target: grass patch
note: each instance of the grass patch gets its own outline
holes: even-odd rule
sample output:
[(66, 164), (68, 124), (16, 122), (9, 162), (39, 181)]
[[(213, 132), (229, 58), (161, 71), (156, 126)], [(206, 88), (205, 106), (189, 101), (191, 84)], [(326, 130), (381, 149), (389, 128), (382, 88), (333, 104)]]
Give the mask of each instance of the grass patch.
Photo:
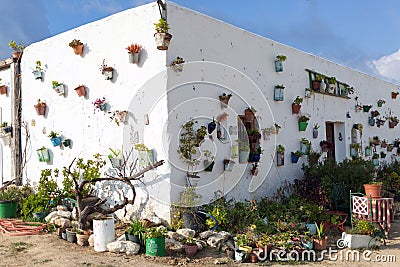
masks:
[(27, 249), (27, 243), (23, 242), (14, 242), (16, 243), (12, 243), (11, 246), (12, 250), (16, 251), (17, 252), (23, 251), (23, 250)]

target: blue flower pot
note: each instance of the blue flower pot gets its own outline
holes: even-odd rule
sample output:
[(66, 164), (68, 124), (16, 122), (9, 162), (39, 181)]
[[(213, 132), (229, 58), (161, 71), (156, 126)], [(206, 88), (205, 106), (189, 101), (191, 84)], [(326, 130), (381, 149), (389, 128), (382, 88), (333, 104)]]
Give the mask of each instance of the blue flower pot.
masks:
[(53, 146), (59, 146), (61, 143), (61, 137), (54, 137), (56, 138), (51, 138), (51, 143), (52, 141)]

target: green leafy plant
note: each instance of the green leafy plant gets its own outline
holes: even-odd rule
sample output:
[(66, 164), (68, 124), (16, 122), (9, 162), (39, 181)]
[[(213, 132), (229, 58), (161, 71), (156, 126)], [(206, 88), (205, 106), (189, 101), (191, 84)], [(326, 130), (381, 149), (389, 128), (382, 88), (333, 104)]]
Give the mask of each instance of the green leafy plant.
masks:
[(274, 86), (276, 87), (274, 88), (283, 89), (286, 87), (282, 84), (278, 84)]
[(279, 144), (277, 147), (277, 151), (284, 152), (285, 151), (285, 147), (283, 145)]
[(52, 81), (52, 87), (55, 88), (61, 85), (63, 84), (57, 81)]
[(146, 146), (142, 143), (139, 143), (134, 145), (135, 150), (139, 151), (143, 151), (150, 152), (151, 150)]
[(17, 44), (16, 41), (11, 40), (10, 42), (9, 40), (8, 46), (16, 52), (22, 52), (26, 47), (22, 42)]
[(192, 236), (188, 236), (184, 241), (184, 244), (189, 245), (187, 246), (192, 246), (197, 245), (196, 242)]
[(130, 224), (126, 230), (126, 233), (130, 235), (134, 235), (138, 236), (142, 239), (144, 239), (145, 231), (146, 233), (146, 228), (145, 228), (140, 220), (134, 220), (134, 221), (130, 223)]
[(277, 55), (276, 58), (277, 61), (284, 61), (288, 58), (284, 55)]
[(336, 82), (336, 77), (332, 77), (334, 76), (328, 78), (328, 83), (331, 84), (336, 84), (337, 80)]
[(327, 235), (327, 232), (326, 231), (323, 223), (320, 223), (319, 225), (316, 223), (315, 222), (316, 230), (317, 230), (316, 239), (320, 240), (324, 239)]
[(303, 98), (299, 96), (297, 96), (293, 102), (293, 104), (299, 105), (303, 102)]
[(83, 44), (80, 40), (76, 39), (73, 39), (69, 44), (70, 47), (74, 47), (79, 45), (83, 45)]
[(36, 64), (35, 69), (38, 71), (42, 71), (41, 62), (42, 61), (36, 61), (35, 64)]
[(59, 135), (57, 132), (53, 131), (51, 131), (48, 136), (50, 138), (57, 138)]
[(321, 74), (316, 74), (315, 77), (316, 82), (317, 81), (321, 81), (325, 79), (327, 77)]
[(153, 24), (155, 25), (155, 31), (158, 33), (168, 33), (169, 27), (169, 25), (166, 20), (165, 20), (161, 18), (160, 18), (158, 22)]
[(146, 228), (146, 232), (145, 233), (146, 239), (149, 238), (155, 238), (166, 237), (167, 235), (167, 229), (163, 226), (157, 226), (159, 227), (154, 227)]

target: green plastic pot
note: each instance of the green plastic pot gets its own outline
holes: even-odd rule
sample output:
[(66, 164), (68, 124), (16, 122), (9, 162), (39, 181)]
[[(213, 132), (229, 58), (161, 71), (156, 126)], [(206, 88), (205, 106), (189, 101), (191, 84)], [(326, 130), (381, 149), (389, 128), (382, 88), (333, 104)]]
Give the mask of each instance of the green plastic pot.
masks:
[(147, 238), (146, 241), (146, 254), (152, 256), (164, 256), (166, 255), (165, 246), (165, 237), (159, 237), (157, 238)]
[(0, 218), (12, 218), (16, 217), (18, 202), (16, 201), (0, 201)]
[(299, 131), (305, 131), (308, 125), (308, 122), (298, 122)]

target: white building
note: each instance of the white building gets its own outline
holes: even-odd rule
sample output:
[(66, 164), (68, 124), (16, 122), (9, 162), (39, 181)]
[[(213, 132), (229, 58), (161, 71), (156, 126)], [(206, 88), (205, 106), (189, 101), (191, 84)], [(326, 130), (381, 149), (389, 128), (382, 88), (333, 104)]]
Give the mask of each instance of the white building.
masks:
[[(390, 142), (395, 141), (397, 129), (389, 129), (387, 121), (382, 127), (368, 125), (369, 112), (356, 111), (356, 96), (360, 105), (370, 105), (381, 114), (378, 118), (400, 115), (399, 99), (391, 99), (391, 91), (400, 91), (398, 85), (392, 84), (249, 32), (171, 3), (167, 3), (167, 18), (173, 38), (167, 51), (157, 50), (154, 38), (154, 25), (160, 18), (158, 3), (154, 3), (127, 10), (30, 45), (25, 49), (21, 63), (22, 81), (22, 121), (27, 123), (30, 134), (24, 178), (34, 182), (38, 180), (42, 169), (67, 167), (75, 157), (90, 159), (95, 152), (107, 156), (111, 147), (129, 149), (136, 143), (143, 143), (154, 151), (156, 159), (167, 161), (164, 165), (145, 175), (146, 188), (142, 186), (136, 204), (154, 211), (158, 216), (169, 219), (169, 205), (177, 201), (185, 183), (187, 166), (178, 153), (181, 127), (192, 118), (197, 121), (195, 130), (226, 113), (220, 125), (223, 134), (217, 138), (217, 130), (211, 133), (212, 139), (207, 135), (196, 154), (203, 162), (205, 149), (211, 150), (216, 159), (212, 172), (199, 171), (200, 181), (196, 190), (202, 196), (201, 203), (205, 203), (216, 196), (223, 194), (238, 200), (271, 196), (283, 181), (302, 177), (301, 165), (308, 160), (305, 155), (296, 163), (291, 163), (290, 152), (299, 150), (302, 137), (311, 141), (313, 150), (321, 151), (320, 141), (327, 140), (335, 145), (329, 155), (339, 161), (350, 157), (350, 143), (361, 143), (360, 155), (365, 156), (364, 148), (369, 145), (369, 137), (377, 136)], [(276, 123), (281, 126), (279, 133), (267, 135), (258, 142), (264, 151), (260, 158), (258, 176), (251, 175), (252, 163), (240, 163), (236, 155), (236, 140), (243, 139), (243, 126), (239, 121), (247, 107), (255, 107), (257, 123), (253, 126), (260, 130), (271, 128)], [(315, 73), (337, 78), (337, 88), (333, 94), (314, 92), (306, 99), (306, 88), (311, 88)], [(101, 111), (94, 112), (93, 102), (104, 97), (108, 103), (108, 110), (129, 110), (128, 120), (119, 126), (110, 120), (109, 115)], [(292, 114), (291, 105), (296, 96), (304, 98), (300, 112), (311, 114), (307, 129), (299, 132), (297, 115)], [(129, 64), (126, 47), (133, 42), (143, 46), (139, 64)], [(47, 136), (53, 130), (72, 140), (72, 147), (53, 146)], [(115, 69), (112, 81), (104, 79), (99, 69), (103, 61)], [(85, 43), (82, 56), (76, 55), (68, 45), (75, 38)], [(38, 161), (36, 150), (44, 146), (49, 149), (51, 159), (48, 163)], [(179, 56), (185, 59), (183, 71), (177, 72), (168, 65)], [(279, 144), (286, 148), (283, 166), (277, 166), (276, 148)], [(274, 87), (279, 84), (285, 85), (283, 102), (274, 100)], [(46, 115), (38, 116), (34, 107), (39, 98), (47, 104)], [(64, 83), (66, 91), (62, 97), (52, 89), (52, 80)], [(42, 64), (44, 77), (36, 80), (32, 72), (38, 59)], [(283, 71), (275, 72), (276, 55), (286, 55)], [(218, 97), (223, 94), (233, 94), (227, 108), (222, 108)], [(88, 94), (80, 98), (73, 89), (84, 84)], [(224, 171), (224, 158), (235, 162), (233, 171)], [(320, 125), (318, 138), (312, 138), (313, 124)], [(363, 124), (362, 137), (353, 128), (353, 124)], [(342, 91), (353, 86), (355, 94), (347, 95)], [(379, 99), (387, 101), (382, 107), (376, 107)], [(384, 160), (391, 161), (392, 150)], [(203, 168), (202, 162), (196, 168)]]

